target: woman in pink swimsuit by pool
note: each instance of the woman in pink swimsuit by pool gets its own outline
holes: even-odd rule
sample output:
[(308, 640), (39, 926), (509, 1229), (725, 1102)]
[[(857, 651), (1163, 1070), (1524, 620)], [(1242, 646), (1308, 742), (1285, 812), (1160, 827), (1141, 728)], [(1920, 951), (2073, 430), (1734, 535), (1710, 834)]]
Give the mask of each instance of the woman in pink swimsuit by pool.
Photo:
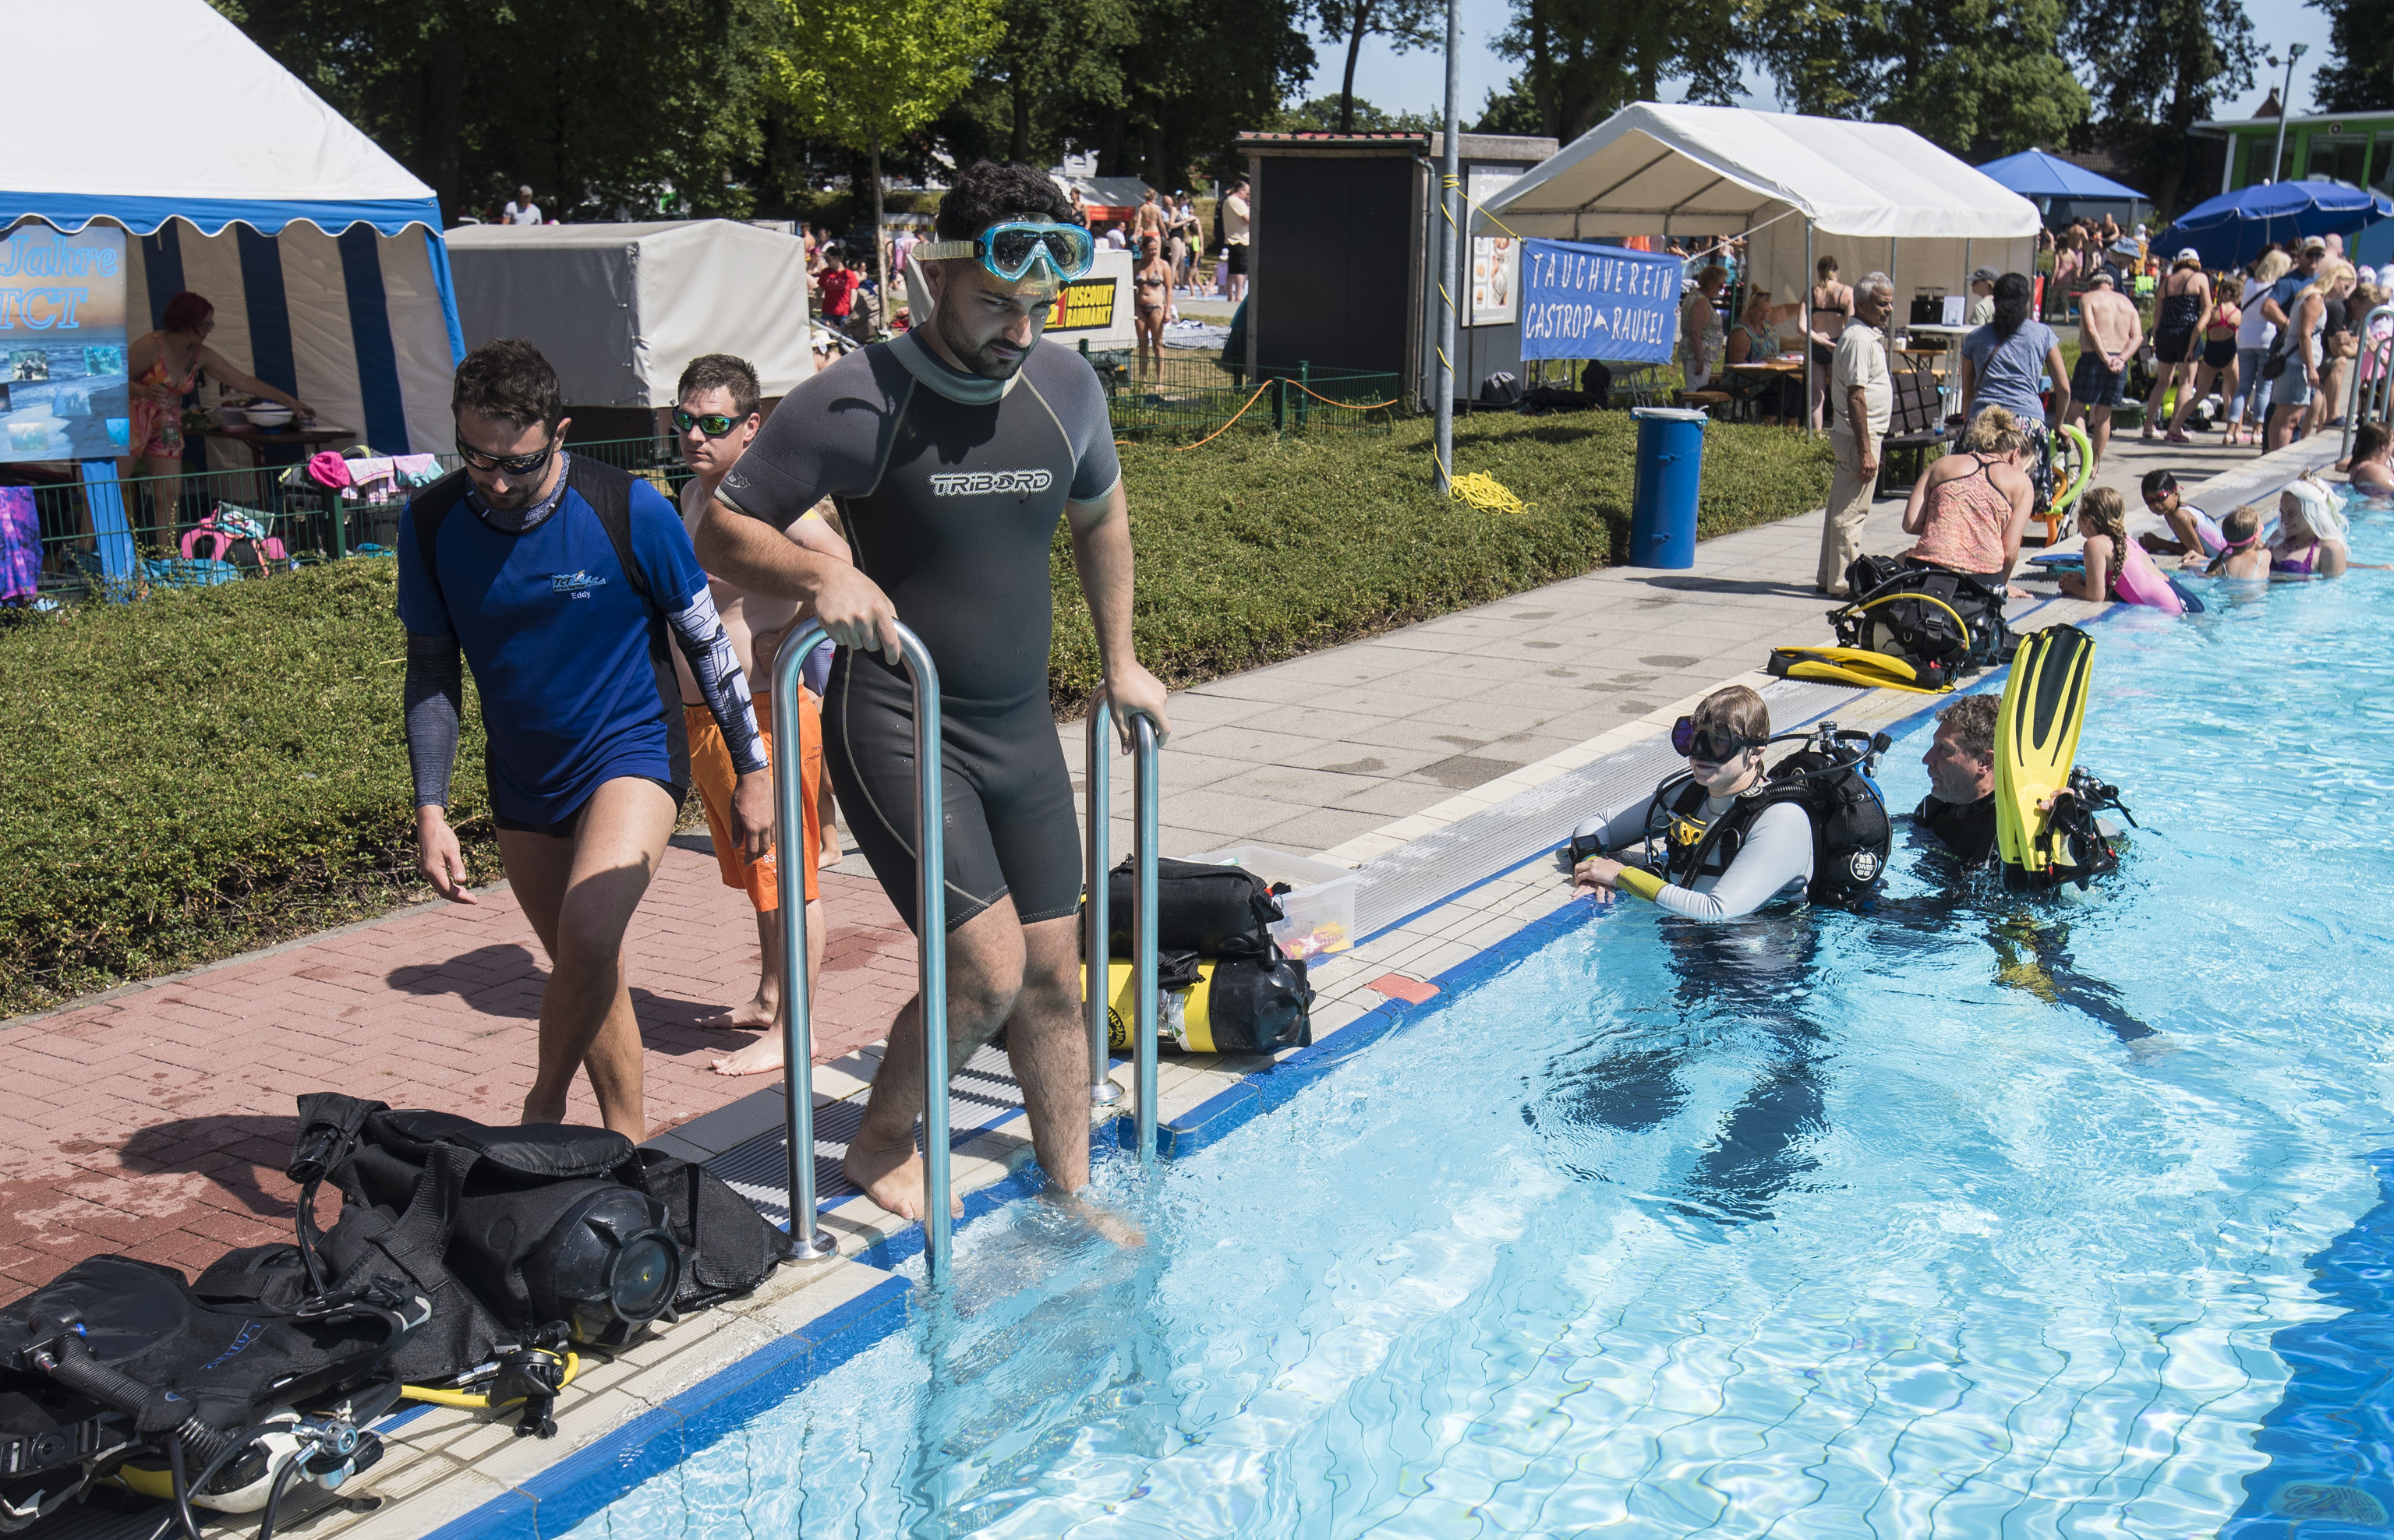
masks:
[(237, 370), (204, 342), (215, 326), (213, 303), (198, 294), (187, 291), (173, 296), (164, 309), (161, 328), (133, 341), (129, 353), (131, 410), (130, 459), (120, 466), (120, 475), (151, 477), (151, 525), (161, 544), (172, 544), (178, 531), (175, 511), (179, 500), (184, 440), (180, 425), (181, 403), (204, 371), (222, 387), (287, 404), (299, 418), (314, 418), (314, 411), (295, 396)]

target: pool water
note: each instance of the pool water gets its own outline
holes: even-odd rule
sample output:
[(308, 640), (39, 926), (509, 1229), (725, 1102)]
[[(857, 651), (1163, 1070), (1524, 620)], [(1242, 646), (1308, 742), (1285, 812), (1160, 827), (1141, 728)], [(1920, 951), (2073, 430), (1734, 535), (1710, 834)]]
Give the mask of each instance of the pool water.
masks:
[[(580, 1536), (1755, 1535), (2212, 1534), (2247, 1505), (2260, 1422), (2287, 1394), (2275, 1333), (2337, 1315), (2308, 1264), (2376, 1204), (2394, 1026), (2384, 988), (2394, 783), (2394, 619), (2385, 573), (2332, 584), (2204, 587), (2211, 612), (2180, 620), (2124, 609), (2103, 625), (2083, 761), (2122, 785), (2142, 826), (2122, 874), (2090, 896), (2029, 902), (1945, 878), (1927, 852), (1900, 844), (1888, 899), (1875, 914), (1768, 917), (1706, 933), (1638, 906), (1578, 908), (1543, 941), (1418, 1016), (1287, 1106), (1144, 1182), (1120, 1162), (1100, 1181), (1150, 1226), (1151, 1244), (1122, 1252), (1022, 1202), (962, 1232), (954, 1299), (584, 1521)], [(1908, 731), (1884, 771), (1890, 804), (1908, 809), (1925, 791), (1926, 723)], [(2394, 559), (2394, 515), (2357, 520), (2356, 559)], [(2381, 1471), (2348, 1473), (2394, 1507)]]

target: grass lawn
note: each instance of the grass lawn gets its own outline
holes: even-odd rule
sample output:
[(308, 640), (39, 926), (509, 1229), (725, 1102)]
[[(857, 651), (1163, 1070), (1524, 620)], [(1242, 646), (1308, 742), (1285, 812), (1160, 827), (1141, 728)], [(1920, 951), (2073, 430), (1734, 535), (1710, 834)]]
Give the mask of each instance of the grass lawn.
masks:
[[(414, 877), (411, 793), (400, 710), (402, 649), (390, 562), (353, 559), (283, 576), (43, 615), (18, 613), (0, 631), (0, 851), (11, 878), (0, 891), (0, 1015), (14, 1014), (385, 911), (430, 895)], [(1535, 419), (1493, 415), (1457, 423), (1457, 471), (1488, 473), (1530, 505), (1523, 514), (1489, 514), (1430, 495), (1430, 423), (1403, 420), (1389, 434), (1274, 438), (1243, 428), (1193, 451), (1135, 444), (1123, 451), (1139, 558), (1136, 628), (1142, 658), (1172, 685), (1186, 685), (1493, 599), (1619, 560), (1627, 535), (1635, 433), (1625, 413)], [(1709, 433), (1699, 528), (1709, 536), (1819, 507), (1830, 474), (1827, 446), (1778, 428), (1717, 427)], [(1076, 712), (1098, 679), (1093, 637), (1059, 538), (1052, 694), (1059, 714)], [(499, 872), (482, 785), (482, 739), (471, 683), (453, 811), (478, 880)]]

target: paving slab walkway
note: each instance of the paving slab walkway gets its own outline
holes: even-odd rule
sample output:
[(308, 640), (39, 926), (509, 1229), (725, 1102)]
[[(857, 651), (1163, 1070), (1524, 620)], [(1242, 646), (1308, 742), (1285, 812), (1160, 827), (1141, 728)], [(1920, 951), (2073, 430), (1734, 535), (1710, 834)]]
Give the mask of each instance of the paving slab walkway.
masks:
[[(193, 1269), (230, 1247), (288, 1238), (295, 1192), (279, 1173), (291, 1143), (295, 1095), (324, 1088), (506, 1123), (528, 1084), (546, 966), (524, 917), (502, 886), (475, 907), (431, 905), (0, 1025), (0, 1046), (15, 1071), (9, 1117), (0, 1126), (0, 1296), (40, 1283), (80, 1257), (114, 1251)], [(1820, 522), (1817, 512), (1705, 543), (1686, 573), (1610, 570), (1177, 694), (1170, 705), (1179, 732), (1164, 762), (1167, 854), (1247, 840), (1359, 861), (1397, 842), (1413, 820), (1757, 665), (1774, 641), (1826, 639), (1825, 601), (1809, 588)], [(720, 883), (702, 836), (677, 836), (632, 929), (628, 963), (648, 1053), (649, 1106), (657, 1131), (728, 1108), (764, 1083), (713, 1076), (707, 1060), (746, 1038), (700, 1030), (694, 1022), (752, 989), (757, 954), (745, 902)], [(914, 944), (854, 857), (823, 878), (832, 934), (815, 1024), (818, 1057), (828, 1061), (879, 1040), (913, 985)], [(2205, 470), (2202, 456), (2120, 442), (2106, 475), (2131, 479), (2166, 455), (2190, 483)], [(1883, 502), (1872, 518), (1870, 548), (1900, 549), (1899, 504)], [(2282, 480), (2334, 445), (2283, 453), (2252, 476)], [(1081, 765), (1082, 727), (1062, 725), (1069, 764)], [(1128, 850), (1127, 818), (1115, 819), (1114, 851)], [(1117, 773), (1118, 810), (1127, 814), (1129, 776)], [(596, 1112), (578, 1088), (572, 1115)]]

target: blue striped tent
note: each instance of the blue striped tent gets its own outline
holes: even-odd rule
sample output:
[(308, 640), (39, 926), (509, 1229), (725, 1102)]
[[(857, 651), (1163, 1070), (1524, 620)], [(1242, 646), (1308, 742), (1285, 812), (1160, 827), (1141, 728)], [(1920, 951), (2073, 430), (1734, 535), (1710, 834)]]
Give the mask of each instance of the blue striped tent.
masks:
[[(72, 233), (98, 220), (131, 232), (126, 315), (134, 336), (157, 325), (167, 299), (188, 288), (214, 303), (217, 325), (208, 343), (233, 364), (309, 401), (327, 423), (351, 428), (382, 453), (434, 452), (450, 446), (449, 378), (465, 351), (434, 194), (202, 0), (81, 0), (74, 6), (34, 6), (11, 18), (11, 44), (25, 59), (86, 59), (94, 39), (106, 39), (107, 108), (94, 111), (89, 71), (63, 67), (16, 71), (10, 85), (11, 121), (42, 128), (0, 139), (0, 231), (34, 219)], [(217, 443), (219, 469), (248, 463), (246, 450)], [(186, 457), (198, 469), (208, 441), (192, 440)], [(198, 100), (226, 104), (225, 110), (193, 113)]]

